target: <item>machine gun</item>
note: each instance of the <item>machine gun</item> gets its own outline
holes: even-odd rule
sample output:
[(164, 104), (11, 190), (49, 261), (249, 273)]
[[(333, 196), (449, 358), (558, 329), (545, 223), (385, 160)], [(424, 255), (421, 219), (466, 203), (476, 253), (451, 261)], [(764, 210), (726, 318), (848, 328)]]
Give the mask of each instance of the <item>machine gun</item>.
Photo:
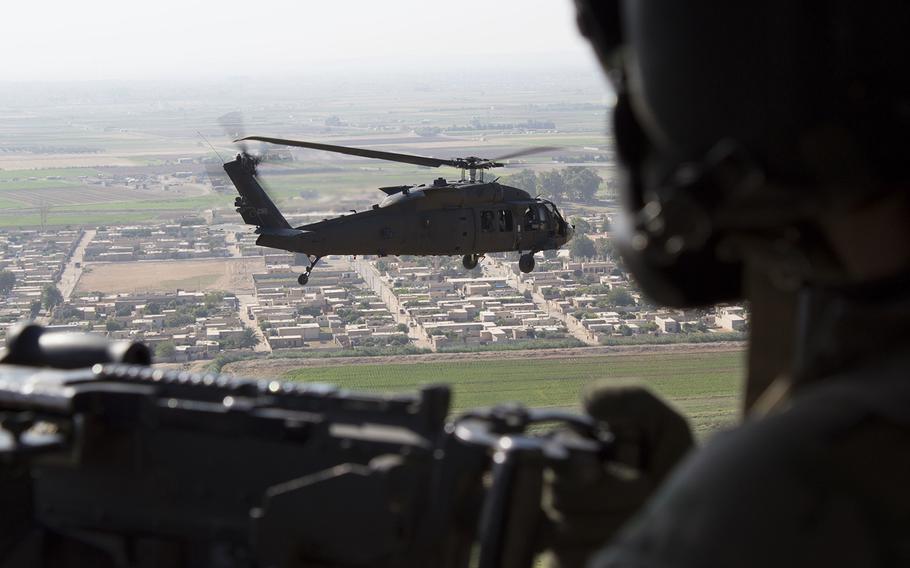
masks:
[[(505, 405), (450, 418), (450, 389), (445, 386), (426, 386), (416, 394), (379, 395), (356, 393), (325, 385), (200, 375), (152, 368), (148, 349), (140, 343), (109, 342), (103, 337), (46, 331), (34, 324), (9, 331), (7, 348), (0, 358), (0, 566), (28, 566), (401, 567), (528, 567), (533, 561), (532, 545), (538, 530), (543, 472), (550, 467), (585, 467), (602, 462), (612, 442), (607, 429), (584, 416)], [(563, 427), (531, 436), (527, 429), (543, 421)]]

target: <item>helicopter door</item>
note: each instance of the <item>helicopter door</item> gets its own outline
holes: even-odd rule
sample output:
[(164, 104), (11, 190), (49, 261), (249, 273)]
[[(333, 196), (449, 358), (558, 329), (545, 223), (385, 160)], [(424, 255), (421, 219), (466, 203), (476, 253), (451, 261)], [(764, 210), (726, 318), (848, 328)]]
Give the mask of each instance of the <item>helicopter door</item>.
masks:
[(474, 252), (474, 226), (473, 211), (466, 209), (429, 210), (423, 214), (419, 242), (414, 244), (418, 254), (428, 254), (461, 255)]
[(456, 216), (456, 239), (459, 245), (455, 252), (461, 254), (467, 254), (475, 252), (476, 235), (475, 235), (473, 211), (469, 209), (461, 209), (453, 212)]
[(480, 226), (479, 240), (476, 245), (478, 252), (503, 252), (515, 249), (516, 235), (516, 225), (513, 213), (511, 208), (502, 207), (493, 209), (484, 209), (479, 212)]

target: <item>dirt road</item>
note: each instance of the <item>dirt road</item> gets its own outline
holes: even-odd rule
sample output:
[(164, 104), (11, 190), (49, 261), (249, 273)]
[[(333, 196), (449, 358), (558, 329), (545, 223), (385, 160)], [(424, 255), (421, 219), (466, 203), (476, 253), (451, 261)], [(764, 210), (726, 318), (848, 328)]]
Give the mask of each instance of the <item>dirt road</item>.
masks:
[(58, 283), (58, 287), (65, 301), (70, 299), (83, 273), (84, 257), (85, 250), (87, 246), (95, 236), (97, 231), (93, 229), (84, 232), (73, 253), (68, 260), (65, 266)]
[(255, 297), (251, 294), (236, 294), (239, 304), (238, 313), (245, 326), (252, 329), (257, 339), (257, 343), (253, 348), (255, 352), (270, 353), (272, 350), (257, 322), (249, 315), (248, 306), (256, 302)]

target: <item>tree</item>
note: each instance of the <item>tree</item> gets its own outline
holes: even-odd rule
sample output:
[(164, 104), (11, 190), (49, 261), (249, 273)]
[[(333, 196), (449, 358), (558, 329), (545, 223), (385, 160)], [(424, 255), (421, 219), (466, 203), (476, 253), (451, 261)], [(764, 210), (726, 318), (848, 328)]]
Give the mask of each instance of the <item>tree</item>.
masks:
[(566, 186), (561, 172), (556, 169), (551, 171), (541, 172), (538, 176), (538, 188), (541, 193), (556, 199), (563, 198), (566, 194)]
[(41, 303), (46, 310), (50, 311), (59, 304), (63, 302), (63, 296), (54, 284), (48, 284), (43, 289), (41, 297)]
[(107, 320), (105, 324), (106, 331), (111, 332), (118, 331), (124, 329), (124, 325), (115, 320)]
[(340, 307), (335, 310), (336, 315), (346, 324), (356, 323), (362, 318), (362, 314), (360, 311), (350, 308)]
[(601, 238), (594, 241), (597, 256), (608, 258), (615, 260), (617, 253), (615, 246), (611, 240), (605, 238)]
[(258, 339), (255, 333), (252, 329), (248, 328), (244, 328), (242, 333), (240, 337), (237, 342), (238, 347), (253, 347), (258, 343)]
[(658, 325), (654, 322), (646, 322), (639, 325), (640, 330), (647, 333), (651, 333), (659, 331)]
[(0, 270), (0, 293), (7, 294), (11, 291), (15, 284), (16, 280), (15, 274), (9, 271), (5, 270)]
[(232, 349), (252, 347), (258, 343), (258, 338), (253, 330), (249, 328), (244, 328), (241, 334), (236, 337), (228, 337), (219, 341), (219, 344), (222, 349)]
[(161, 314), (161, 307), (158, 303), (154, 302), (150, 302), (145, 305), (144, 312), (147, 314)]
[(570, 252), (573, 259), (586, 258), (590, 258), (595, 256), (596, 254), (594, 243), (590, 238), (583, 234), (579, 234), (571, 241)]
[(195, 316), (184, 312), (178, 312), (176, 313), (170, 313), (165, 316), (163, 320), (163, 326), (166, 328), (175, 328), (189, 325), (195, 323)]
[(408, 333), (409, 329), (407, 325), (403, 323), (399, 323), (396, 327), (397, 331), (403, 333)]
[(82, 318), (82, 313), (74, 307), (66, 304), (62, 304), (57, 307), (54, 312), (54, 320), (60, 322), (73, 321)]
[(549, 249), (544, 251), (543, 250), (543, 254), (546, 259), (551, 260), (557, 258), (558, 254), (558, 250), (554, 249)]
[(627, 306), (634, 305), (635, 301), (631, 294), (626, 290), (619, 288), (615, 288), (606, 293), (605, 299), (612, 305), (619, 306)]
[(41, 302), (38, 300), (34, 300), (30, 305), (30, 319), (35, 319), (39, 315), (41, 308)]
[(508, 185), (523, 189), (531, 193), (537, 192), (538, 182), (537, 174), (533, 171), (529, 169), (524, 169), (516, 173), (508, 176), (505, 181)]
[(169, 359), (173, 357), (176, 351), (176, 347), (173, 341), (163, 341), (155, 345), (155, 356), (164, 359)]
[(601, 184), (603, 180), (593, 169), (581, 166), (569, 166), (562, 171), (562, 177), (566, 192), (569, 198), (588, 203), (596, 201), (596, 196)]
[(581, 217), (573, 217), (571, 220), (577, 235), (582, 234), (587, 234), (593, 232), (594, 229), (592, 225)]
[(204, 298), (204, 304), (206, 308), (211, 308), (215, 307), (223, 301), (224, 297), (224, 293), (216, 291), (205, 293)]
[(308, 315), (314, 317), (321, 316), (322, 312), (321, 308), (314, 306), (298, 306), (297, 311), (298, 315)]

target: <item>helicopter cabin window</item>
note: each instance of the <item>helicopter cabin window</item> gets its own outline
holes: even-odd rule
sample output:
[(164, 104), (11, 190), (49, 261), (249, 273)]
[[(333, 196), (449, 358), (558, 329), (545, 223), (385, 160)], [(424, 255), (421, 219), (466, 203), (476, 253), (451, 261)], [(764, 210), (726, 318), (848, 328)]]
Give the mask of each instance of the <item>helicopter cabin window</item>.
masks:
[(481, 227), (482, 231), (486, 232), (490, 232), (494, 231), (494, 211), (481, 211)]
[(500, 210), (498, 215), (499, 219), (499, 232), (512, 232), (513, 228), (513, 218), (511, 210)]

